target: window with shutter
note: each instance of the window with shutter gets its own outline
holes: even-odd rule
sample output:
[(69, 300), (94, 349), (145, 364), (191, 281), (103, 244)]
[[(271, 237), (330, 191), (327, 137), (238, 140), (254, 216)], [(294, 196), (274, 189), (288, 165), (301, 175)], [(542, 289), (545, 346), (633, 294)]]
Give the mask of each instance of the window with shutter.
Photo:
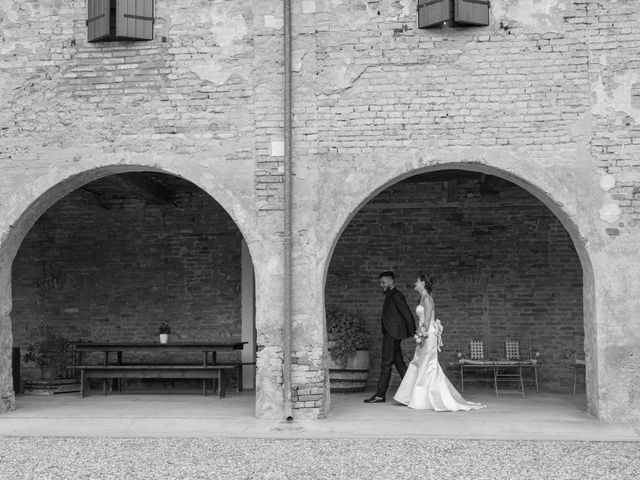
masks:
[(418, 0), (418, 27), (423, 28), (442, 27), (440, 26), (456, 27), (472, 25), (481, 26), (485, 26), (489, 25), (489, 16), (490, 0)]
[(153, 38), (153, 24), (154, 20), (153, 13), (153, 0), (117, 0), (116, 17), (116, 36), (123, 38), (149, 40)]
[(87, 0), (88, 10), (88, 18), (87, 22), (89, 42), (102, 41), (135, 40), (153, 40), (154, 8), (154, 0)]
[(489, 18), (490, 0), (455, 0), (455, 5), (454, 7), (455, 15), (454, 21), (461, 24), (486, 26), (489, 25)]
[(110, 6), (109, 1), (97, 0), (87, 0), (87, 29), (88, 41), (91, 42), (99, 41), (109, 37), (110, 12), (109, 10)]
[(450, 0), (418, 0), (418, 28), (427, 28), (440, 25), (451, 19), (450, 10)]

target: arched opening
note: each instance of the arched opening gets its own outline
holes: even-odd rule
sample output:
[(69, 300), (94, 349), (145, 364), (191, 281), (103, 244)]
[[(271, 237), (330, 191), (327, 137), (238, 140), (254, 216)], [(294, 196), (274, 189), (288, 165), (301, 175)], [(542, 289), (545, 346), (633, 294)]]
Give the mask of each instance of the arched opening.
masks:
[[(568, 217), (547, 195), (518, 177), (483, 165), (452, 164), (411, 172), (377, 189), (352, 213), (335, 241), (325, 277), (325, 307), (337, 307), (359, 314), (365, 319), (371, 359), (367, 383), (369, 389), (374, 388), (379, 372), (381, 335), (380, 316), (382, 301), (377, 279), (379, 272), (393, 270), (398, 276), (397, 284), (412, 305), (417, 301), (412, 285), (419, 273), (427, 271), (435, 276), (436, 313), (445, 325), (444, 348), (439, 361), (452, 381), (460, 386), (459, 354), (468, 358), (470, 341), (482, 341), (488, 358), (505, 358), (505, 340), (518, 339), (522, 356), (537, 359), (540, 391), (571, 395), (574, 384), (574, 362), (584, 354), (587, 358), (586, 379), (584, 370), (578, 371), (577, 397), (566, 399), (593, 414), (596, 383), (589, 359), (595, 354), (595, 330), (592, 317), (593, 282), (589, 260), (577, 230)], [(408, 362), (415, 347), (414, 340), (403, 341), (403, 351)], [(464, 387), (486, 388), (492, 384), (490, 376), (487, 381), (467, 382)], [(525, 392), (535, 393), (534, 383), (528, 383), (525, 372)], [(395, 370), (391, 390), (400, 380)]]
[[(178, 176), (136, 167), (117, 167), (97, 170), (70, 179), (47, 192), (20, 218), (12, 237), (4, 242), (2, 260), (11, 270), (11, 280), (7, 295), (10, 302), (10, 314), (3, 317), (4, 327), (12, 334), (14, 351), (20, 349), (19, 378), (15, 385), (17, 392), (78, 391), (78, 370), (45, 371), (42, 367), (54, 362), (40, 355), (41, 342), (62, 339), (75, 343), (111, 343), (140, 345), (107, 355), (99, 351), (84, 353), (82, 364), (128, 364), (190, 366), (202, 366), (205, 347), (189, 348), (193, 344), (225, 344), (246, 342), (243, 349), (220, 348), (216, 353), (215, 363), (235, 365), (225, 371), (223, 381), (227, 396), (238, 396), (238, 401), (226, 399), (236, 409), (243, 404), (247, 415), (253, 415), (255, 380), (255, 321), (253, 263), (242, 232), (227, 211), (202, 188)], [(174, 377), (153, 374), (116, 381), (96, 379), (85, 382), (92, 390), (100, 387), (132, 394), (173, 393), (196, 395), (206, 387), (212, 401), (219, 399), (210, 390), (214, 383), (208, 377), (206, 384), (183, 368)], [(157, 349), (161, 323), (168, 324), (171, 331), (167, 348)], [(68, 365), (78, 361), (78, 353), (68, 347), (64, 361)], [(210, 352), (205, 360), (208, 366), (214, 362)]]

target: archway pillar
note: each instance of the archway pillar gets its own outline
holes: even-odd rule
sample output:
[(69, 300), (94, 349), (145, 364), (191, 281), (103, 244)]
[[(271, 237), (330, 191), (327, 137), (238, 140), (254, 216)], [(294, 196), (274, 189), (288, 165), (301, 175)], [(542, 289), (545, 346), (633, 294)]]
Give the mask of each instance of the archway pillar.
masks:
[[(256, 318), (256, 417), (261, 418), (282, 418), (284, 414), (283, 363), (284, 352), (282, 347), (283, 331), (283, 266), (281, 253), (283, 248), (282, 240), (274, 235), (264, 240), (258, 245), (252, 246), (255, 272)], [(275, 222), (271, 227), (278, 228)]]
[(330, 408), (329, 381), (326, 361), (327, 357), (326, 335), (324, 311), (324, 280), (323, 259), (317, 256), (318, 252), (309, 247), (314, 243), (315, 231), (300, 228), (294, 235), (293, 282), (294, 288), (292, 338), (292, 396), (295, 416), (306, 418), (323, 418), (327, 416)]
[[(0, 268), (0, 415), (15, 407), (15, 394), (13, 390), (13, 384), (11, 366), (11, 356), (13, 341), (10, 316), (11, 294), (11, 274), (10, 269)], [(4, 265), (3, 261), (0, 265)]]
[(640, 284), (640, 257), (637, 252), (640, 241), (640, 233), (630, 232), (618, 235), (593, 249), (591, 256), (594, 271), (595, 299), (595, 348), (588, 367), (587, 389), (590, 400), (590, 413), (605, 421), (626, 421), (638, 424), (640, 420), (640, 325), (638, 313), (640, 309), (640, 296), (637, 289)]

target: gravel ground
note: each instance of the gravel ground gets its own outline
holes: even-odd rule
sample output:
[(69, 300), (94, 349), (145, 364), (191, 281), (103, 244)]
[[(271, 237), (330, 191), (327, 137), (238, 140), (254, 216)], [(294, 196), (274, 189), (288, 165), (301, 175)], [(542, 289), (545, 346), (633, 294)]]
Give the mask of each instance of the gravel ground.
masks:
[(388, 479), (614, 479), (640, 479), (640, 444), (611, 442), (475, 441), (458, 440), (326, 439), (286, 440), (261, 439), (76, 438), (0, 437), (0, 478), (9, 480), (36, 479), (311, 479), (339, 478)]

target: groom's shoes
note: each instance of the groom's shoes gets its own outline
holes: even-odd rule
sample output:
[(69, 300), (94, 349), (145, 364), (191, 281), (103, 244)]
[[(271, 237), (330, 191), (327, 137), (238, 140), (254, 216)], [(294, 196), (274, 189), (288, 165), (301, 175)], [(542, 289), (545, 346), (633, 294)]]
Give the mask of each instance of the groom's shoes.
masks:
[(364, 403), (384, 403), (386, 400), (384, 396), (381, 396), (376, 394), (371, 397), (367, 399), (364, 400)]

